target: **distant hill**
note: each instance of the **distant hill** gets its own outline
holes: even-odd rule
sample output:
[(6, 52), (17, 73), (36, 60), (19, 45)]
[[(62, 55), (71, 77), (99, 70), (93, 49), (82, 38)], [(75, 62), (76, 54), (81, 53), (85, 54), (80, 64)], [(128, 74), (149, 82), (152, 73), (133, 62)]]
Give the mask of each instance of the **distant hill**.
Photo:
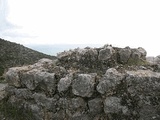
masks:
[(26, 47), (39, 51), (43, 53), (51, 55), (55, 55), (56, 57), (57, 53), (62, 52), (66, 50), (74, 49), (80, 47), (78, 48), (83, 48), (87, 47), (87, 46), (95, 48), (93, 47), (101, 47), (104, 45), (100, 44), (51, 44), (49, 45), (45, 44), (47, 45), (43, 44), (42, 45), (40, 44), (31, 44), (33, 45), (28, 44), (24, 46), (28, 46)]
[(0, 77), (4, 72), (4, 70), (10, 67), (16, 66), (20, 66), (30, 64), (32, 64), (36, 62), (40, 59), (43, 58), (48, 58), (53, 59), (56, 57), (48, 55), (47, 55), (34, 50), (28, 48), (23, 46), (23, 45), (18, 44), (4, 40), (0, 38)]

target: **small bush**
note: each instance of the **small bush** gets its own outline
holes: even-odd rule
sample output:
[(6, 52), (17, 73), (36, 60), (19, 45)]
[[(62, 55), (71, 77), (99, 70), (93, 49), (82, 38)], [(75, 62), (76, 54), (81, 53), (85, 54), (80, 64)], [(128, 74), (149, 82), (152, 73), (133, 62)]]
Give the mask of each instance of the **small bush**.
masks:
[(5, 119), (8, 120), (8, 119), (11, 120), (9, 119), (14, 120), (35, 120), (35, 119), (31, 111), (30, 110), (26, 110), (22, 108), (18, 108), (18, 104), (17, 106), (15, 105), (10, 104), (12, 103), (7, 102), (7, 100), (3, 100), (1, 101), (0, 102), (0, 112)]
[(2, 76), (4, 72), (4, 68), (0, 65), (0, 76)]
[(6, 83), (4, 76), (0, 76), (0, 83)]
[(129, 58), (128, 63), (127, 61), (127, 65), (131, 65), (142, 66), (146, 66), (150, 64), (145, 60), (141, 59), (137, 59)]

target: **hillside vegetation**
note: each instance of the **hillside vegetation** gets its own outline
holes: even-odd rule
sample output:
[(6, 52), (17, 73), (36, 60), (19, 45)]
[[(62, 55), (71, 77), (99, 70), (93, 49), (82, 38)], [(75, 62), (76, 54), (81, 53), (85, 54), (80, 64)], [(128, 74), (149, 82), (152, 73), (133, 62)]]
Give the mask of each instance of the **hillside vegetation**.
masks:
[(38, 61), (39, 59), (44, 58), (48, 58), (52, 59), (56, 58), (54, 56), (50, 56), (36, 51), (23, 46), (23, 45), (18, 44), (4, 40), (0, 38), (0, 76), (2, 76), (2, 75), (7, 68), (15, 66), (20, 66), (25, 65), (32, 64)]

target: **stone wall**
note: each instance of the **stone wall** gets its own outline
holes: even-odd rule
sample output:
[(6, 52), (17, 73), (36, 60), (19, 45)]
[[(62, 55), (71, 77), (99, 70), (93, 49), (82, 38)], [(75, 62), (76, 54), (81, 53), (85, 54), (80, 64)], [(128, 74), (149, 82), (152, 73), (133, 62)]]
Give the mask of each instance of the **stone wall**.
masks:
[[(156, 72), (153, 72), (152, 68), (144, 66), (138, 66), (136, 70), (132, 69), (125, 69), (129, 59), (140, 60), (145, 60), (146, 51), (141, 48), (137, 49), (123, 48), (125, 49), (118, 48), (114, 48), (110, 46), (106, 46), (102, 48), (91, 48), (71, 50), (71, 51), (60, 53), (57, 60), (42, 59), (37, 63), (27, 66), (10, 68), (6, 75), (6, 79), (8, 83), (8, 87), (6, 87), (7, 97), (8, 102), (21, 108), (30, 110), (37, 120), (153, 120), (160, 120), (160, 73)], [(102, 70), (101, 74), (99, 74), (99, 70)]]
[(138, 65), (136, 64), (141, 64), (145, 61), (147, 52), (142, 48), (140, 47), (137, 49), (132, 49), (129, 47), (123, 48), (119, 48), (113, 47), (110, 45), (104, 45), (103, 47), (99, 48), (93, 48), (87, 47), (83, 49), (79, 49), (79, 48), (72, 50), (62, 52), (57, 55), (58, 58), (60, 62), (60, 65), (66, 67), (64, 68), (68, 69), (72, 68), (75, 69), (75, 68), (82, 72), (89, 72), (87, 73), (93, 72), (97, 72), (104, 74), (107, 69), (113, 67), (114, 67), (120, 64), (124, 64), (122, 65), (128, 64), (132, 65), (133, 64)]

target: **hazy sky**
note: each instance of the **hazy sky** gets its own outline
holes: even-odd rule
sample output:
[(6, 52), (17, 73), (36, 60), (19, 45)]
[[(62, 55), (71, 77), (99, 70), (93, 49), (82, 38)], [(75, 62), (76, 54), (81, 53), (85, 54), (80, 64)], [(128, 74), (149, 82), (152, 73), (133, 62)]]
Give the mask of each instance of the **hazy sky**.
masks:
[(61, 43), (74, 44), (112, 44), (115, 46), (126, 47), (124, 46), (137, 47), (141, 46), (146, 49), (149, 55), (160, 55), (160, 45), (158, 44), (160, 40), (160, 0), (0, 0), (0, 37), (23, 44), (57, 44)]

